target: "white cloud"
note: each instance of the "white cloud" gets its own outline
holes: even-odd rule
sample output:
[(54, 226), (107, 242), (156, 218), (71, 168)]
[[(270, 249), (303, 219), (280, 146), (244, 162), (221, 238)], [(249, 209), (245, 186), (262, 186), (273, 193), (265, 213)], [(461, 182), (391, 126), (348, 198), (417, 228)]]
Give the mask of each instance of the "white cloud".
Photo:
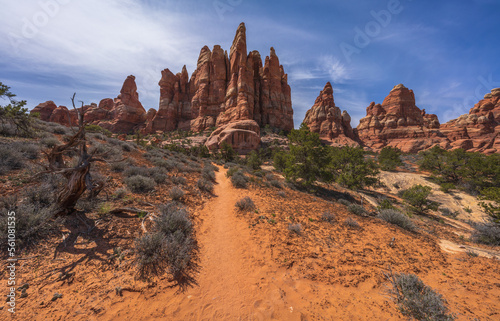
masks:
[[(154, 106), (153, 100), (158, 101), (158, 82), (161, 70), (168, 67), (175, 73), (180, 71), (183, 64), (187, 62), (190, 73), (194, 70), (200, 48), (208, 40), (182, 27), (198, 17), (163, 11), (161, 19), (153, 16), (158, 14), (134, 0), (119, 1), (115, 0), (107, 1), (41, 0), (43, 1), (9, 1), (4, 4), (0, 19), (0, 54), (19, 66), (19, 71), (43, 74), (59, 74), (72, 77), (78, 82), (100, 84), (115, 88), (108, 95), (117, 95), (121, 84), (128, 74), (136, 75), (140, 95)], [(50, 4), (49, 8), (40, 4)]]
[(289, 72), (288, 70), (289, 78), (293, 81), (303, 81), (319, 79), (325, 79), (323, 80), (328, 81), (338, 84), (345, 83), (353, 78), (352, 71), (348, 71), (345, 65), (337, 58), (333, 56), (321, 56), (315, 57), (316, 61), (313, 67), (300, 65), (298, 66), (293, 65), (289, 66)]
[(321, 67), (325, 70), (331, 79), (335, 83), (344, 83), (348, 80), (351, 79), (351, 75), (348, 73), (347, 69), (343, 63), (341, 63), (339, 59), (333, 56), (321, 56), (319, 62)]

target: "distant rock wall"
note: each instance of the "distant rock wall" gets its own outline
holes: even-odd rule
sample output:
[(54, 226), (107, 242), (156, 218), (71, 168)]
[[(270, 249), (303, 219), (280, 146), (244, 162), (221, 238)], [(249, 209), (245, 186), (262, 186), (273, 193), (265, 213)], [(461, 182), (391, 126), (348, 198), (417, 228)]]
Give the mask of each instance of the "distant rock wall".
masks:
[(435, 114), (426, 114), (425, 111), (418, 108), (415, 103), (415, 97), (413, 92), (401, 84), (394, 87), (389, 94), (384, 100), (382, 104), (375, 104), (373, 101), (367, 108), (367, 116), (361, 119), (356, 131), (363, 145), (375, 151), (379, 151), (384, 147), (389, 146), (396, 147), (407, 153), (414, 153), (431, 147), (435, 145), (439, 145), (444, 148), (450, 148), (450, 143), (447, 137), (441, 133), (439, 120)]
[(94, 104), (88, 105), (75, 109), (68, 110), (68, 108), (64, 106), (57, 107), (54, 102), (50, 101), (40, 104), (33, 109), (31, 113), (40, 112), (40, 118), (45, 121), (55, 122), (67, 126), (73, 126), (77, 125), (77, 111), (84, 111), (85, 115), (84, 120), (89, 124), (93, 124), (98, 125), (115, 133), (119, 133), (124, 134), (131, 133), (142, 128), (147, 118), (145, 109), (140, 102), (134, 76), (128, 76), (123, 85), (120, 94), (114, 100), (109, 98), (103, 99), (98, 105)]
[(481, 152), (488, 154), (496, 153), (500, 152), (500, 88), (496, 88), (484, 96), (484, 99), (479, 101), (467, 114), (462, 115), (456, 119), (449, 121), (441, 126), (441, 130), (451, 142), (451, 148), (462, 148), (470, 151)]

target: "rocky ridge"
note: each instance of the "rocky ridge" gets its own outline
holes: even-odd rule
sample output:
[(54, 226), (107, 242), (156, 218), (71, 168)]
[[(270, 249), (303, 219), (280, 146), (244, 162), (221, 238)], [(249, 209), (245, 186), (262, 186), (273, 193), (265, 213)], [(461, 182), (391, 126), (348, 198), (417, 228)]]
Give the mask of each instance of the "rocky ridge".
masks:
[[(174, 74), (168, 69), (163, 70), (160, 82), (160, 102), (158, 110), (151, 109), (146, 112), (139, 100), (134, 76), (130, 76), (125, 80), (119, 96), (113, 100), (108, 98), (103, 100), (97, 105), (83, 106), (87, 123), (98, 125), (115, 133), (129, 133), (139, 130), (145, 134), (161, 133), (177, 130), (199, 132), (211, 129), (216, 129), (208, 140), (208, 146), (213, 149), (218, 147), (223, 142), (228, 142), (237, 150), (244, 153), (250, 148), (256, 149), (260, 142), (260, 127), (268, 126), (287, 132), (293, 129), (293, 112), (291, 100), (291, 92), (286, 76), (273, 47), (263, 62), (258, 51), (247, 52), (246, 35), (246, 27), (242, 22), (238, 28), (229, 53), (217, 45), (211, 50), (206, 46), (201, 49), (196, 69), (190, 78), (185, 65), (180, 73)], [(76, 111), (57, 106), (51, 101), (38, 105), (32, 112), (39, 112), (42, 120), (59, 122), (64, 125), (69, 125), (72, 119), (76, 120)]]
[(120, 93), (117, 98), (113, 99), (107, 98), (100, 101), (99, 105), (94, 103), (70, 110), (64, 106), (57, 107), (53, 101), (49, 101), (40, 104), (33, 109), (30, 113), (39, 113), (41, 120), (58, 123), (67, 126), (75, 126), (77, 123), (77, 113), (84, 110), (84, 118), (87, 123), (100, 126), (115, 133), (131, 133), (141, 128), (144, 124), (146, 120), (146, 112), (139, 100), (134, 76), (128, 76), (123, 85)]
[(469, 114), (462, 115), (456, 119), (451, 120), (441, 126), (441, 130), (451, 142), (451, 148), (462, 148), (469, 151), (480, 152), (490, 154), (500, 152), (500, 88), (495, 88), (489, 93), (472, 108), (470, 109)]
[(436, 115), (427, 113), (416, 106), (414, 92), (403, 85), (399, 84), (392, 89), (390, 93), (384, 100), (382, 104), (376, 104), (373, 101), (367, 108), (367, 116), (361, 119), (356, 131), (363, 145), (373, 150), (378, 151), (387, 146), (396, 147), (407, 153), (413, 153), (438, 145), (444, 148), (450, 147), (448, 138), (439, 130), (440, 124)]

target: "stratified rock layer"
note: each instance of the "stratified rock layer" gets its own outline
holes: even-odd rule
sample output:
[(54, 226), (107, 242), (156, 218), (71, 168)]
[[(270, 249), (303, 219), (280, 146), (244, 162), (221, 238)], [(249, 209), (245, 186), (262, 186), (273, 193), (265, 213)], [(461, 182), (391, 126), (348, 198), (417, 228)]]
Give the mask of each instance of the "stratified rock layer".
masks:
[(373, 101), (367, 109), (367, 116), (361, 119), (356, 131), (363, 145), (375, 151), (380, 151), (383, 147), (388, 146), (396, 147), (407, 153), (415, 153), (421, 150), (427, 149), (435, 145), (439, 145), (444, 148), (450, 148), (449, 141), (439, 130), (440, 124), (436, 115), (432, 114), (426, 114), (424, 110), (420, 110), (415, 104), (415, 97), (413, 92), (401, 84), (394, 87), (389, 94), (384, 100), (382, 104), (375, 104)]
[(495, 88), (489, 93), (485, 95), (483, 100), (479, 101), (469, 112), (469, 114), (465, 114), (442, 125), (440, 130), (450, 139), (452, 148), (462, 148), (469, 151), (482, 152), (488, 154), (500, 152), (500, 88)]
[(85, 111), (84, 121), (88, 124), (98, 125), (115, 133), (127, 134), (143, 128), (147, 118), (146, 112), (139, 100), (134, 76), (128, 76), (123, 85), (120, 94), (114, 100), (109, 98), (104, 99), (98, 104), (85, 105), (79, 108), (69, 110), (64, 106), (57, 107), (54, 102), (50, 101), (40, 104), (33, 109), (31, 113), (37, 112), (40, 113), (40, 118), (45, 121), (55, 122), (67, 126), (75, 126), (77, 123), (77, 111)]
[[(245, 26), (242, 22), (238, 28), (229, 55), (218, 44), (211, 50), (206, 46), (201, 49), (196, 69), (189, 79), (185, 65), (181, 73), (174, 74), (168, 69), (163, 70), (160, 82), (160, 102), (159, 109), (150, 122), (146, 124), (145, 132), (150, 133), (177, 130), (182, 130), (198, 132), (214, 127), (221, 129), (228, 124), (252, 120), (260, 127), (268, 125), (286, 131), (293, 129), (293, 113), (291, 101), (291, 94), (286, 75), (273, 48), (263, 64), (260, 54), (256, 51), (247, 52), (246, 35)], [(240, 149), (242, 145), (238, 143), (232, 147)]]
[(223, 143), (226, 143), (232, 146), (234, 150), (240, 153), (245, 154), (250, 151), (258, 148), (260, 144), (260, 128), (256, 121), (252, 120), (241, 120), (243, 121), (232, 122), (226, 125), (220, 127), (213, 132), (205, 144), (210, 150), (214, 150), (220, 148)]
[(330, 82), (328, 82), (320, 93), (312, 107), (306, 113), (304, 123), (308, 126), (310, 131), (319, 134), (322, 140), (333, 146), (353, 145), (358, 146), (358, 140), (350, 124), (351, 118), (347, 111), (341, 112), (340, 108), (335, 105), (333, 94), (333, 89)]
[[(129, 133), (139, 130), (146, 134), (179, 130), (197, 132), (215, 128), (226, 129), (217, 131), (220, 134), (224, 133), (224, 137), (213, 137), (211, 148), (214, 141), (231, 141), (236, 149), (242, 150), (248, 146), (253, 149), (257, 148), (255, 135), (235, 135), (234, 130), (251, 130), (257, 135), (260, 130), (255, 129), (266, 125), (287, 132), (293, 129), (293, 114), (290, 89), (286, 76), (273, 47), (263, 62), (258, 51), (247, 52), (245, 24), (241, 23), (237, 30), (229, 54), (217, 45), (211, 50), (206, 46), (201, 49), (196, 69), (189, 78), (185, 65), (180, 73), (174, 74), (168, 69), (161, 71), (160, 90), (160, 102), (158, 111), (150, 109), (147, 113), (140, 102), (134, 76), (130, 76), (125, 80), (120, 94), (114, 101), (108, 98), (101, 101), (98, 105), (84, 106), (86, 122), (98, 125), (116, 133)], [(42, 120), (60, 122), (66, 125), (76, 116), (76, 111), (70, 111), (74, 116), (65, 116), (67, 111), (57, 107), (53, 102), (47, 102), (36, 107), (33, 111), (40, 113)], [(229, 139), (226, 132), (232, 127), (231, 137), (240, 137)], [(237, 128), (240, 125), (228, 126), (234, 123), (243, 124), (246, 129)], [(248, 125), (251, 120), (257, 127)], [(56, 109), (56, 115), (51, 116)]]

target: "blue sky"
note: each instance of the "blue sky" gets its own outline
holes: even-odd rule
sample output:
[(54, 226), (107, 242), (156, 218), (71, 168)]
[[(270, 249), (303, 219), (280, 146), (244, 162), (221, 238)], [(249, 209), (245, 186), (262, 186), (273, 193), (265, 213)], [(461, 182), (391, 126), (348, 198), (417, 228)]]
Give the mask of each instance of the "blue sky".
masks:
[(355, 127), (371, 101), (381, 103), (393, 86), (402, 83), (414, 90), (418, 106), (430, 113), (436, 113), (442, 123), (465, 113), (492, 88), (500, 87), (499, 37), (500, 25), (500, 0), (453, 0), (431, 1), (421, 0), (287, 1), (213, 0), (204, 1), (116, 0), (26, 0), (22, 1), (4, 1), (0, 16), (0, 80), (32, 108), (42, 101), (53, 100), (59, 105), (70, 105), (71, 94), (77, 91), (77, 97), (87, 103), (116, 97), (126, 76), (135, 74), (141, 101), (146, 108), (158, 108), (160, 71), (166, 68), (178, 73), (186, 63), (189, 74), (193, 72), (201, 47), (219, 44), (228, 51), (239, 22), (246, 22), (248, 50), (258, 50), (264, 58), (272, 45), (290, 78), (295, 125), (299, 126), (304, 116), (327, 81), (333, 82), (336, 105), (350, 113)]

